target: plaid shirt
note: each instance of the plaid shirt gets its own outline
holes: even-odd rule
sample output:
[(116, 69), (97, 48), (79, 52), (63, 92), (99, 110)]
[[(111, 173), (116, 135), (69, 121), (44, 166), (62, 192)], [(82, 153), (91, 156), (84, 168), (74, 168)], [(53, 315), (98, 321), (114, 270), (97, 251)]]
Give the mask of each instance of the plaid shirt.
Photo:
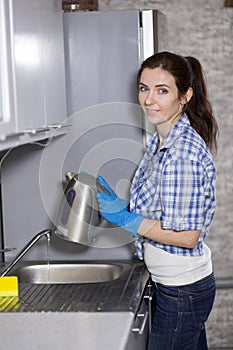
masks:
[[(206, 236), (215, 212), (215, 190), (216, 170), (210, 153), (204, 141), (190, 125), (187, 115), (184, 113), (171, 130), (165, 139), (161, 148), (157, 151), (159, 143), (158, 136), (156, 132), (147, 145), (147, 150), (135, 174), (131, 188), (130, 209), (146, 218), (160, 220), (163, 229), (168, 229), (177, 231), (188, 230), (200, 230), (201, 232), (199, 240), (195, 248), (191, 249), (161, 244), (153, 240), (149, 240), (151, 244), (164, 250), (167, 252), (178, 255), (199, 256), (203, 254), (203, 240)], [(142, 257), (141, 242), (147, 238), (140, 238), (137, 242), (138, 248), (138, 258)]]

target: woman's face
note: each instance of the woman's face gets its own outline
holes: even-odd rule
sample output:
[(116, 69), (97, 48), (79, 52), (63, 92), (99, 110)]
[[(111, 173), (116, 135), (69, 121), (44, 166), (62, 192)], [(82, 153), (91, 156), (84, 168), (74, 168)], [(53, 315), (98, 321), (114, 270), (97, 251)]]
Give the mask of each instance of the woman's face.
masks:
[(161, 124), (165, 122), (169, 122), (171, 126), (178, 120), (181, 114), (182, 110), (182, 99), (178, 99), (178, 89), (177, 89), (174, 77), (168, 72), (160, 68), (148, 69), (150, 68), (145, 68), (142, 72), (139, 83), (139, 102), (143, 109), (147, 117), (149, 122), (155, 125)]

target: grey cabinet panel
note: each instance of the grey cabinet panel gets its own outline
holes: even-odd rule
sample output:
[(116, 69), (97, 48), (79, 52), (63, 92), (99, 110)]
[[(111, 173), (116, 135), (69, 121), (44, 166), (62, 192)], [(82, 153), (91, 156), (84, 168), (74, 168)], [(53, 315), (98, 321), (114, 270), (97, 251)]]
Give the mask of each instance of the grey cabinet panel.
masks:
[(65, 77), (63, 35), (63, 22), (61, 9), (58, 1), (40, 1), (36, 0), (32, 1), (27, 0), (15, 1), (13, 12), (14, 23), (15, 75), (15, 81), (17, 100), (18, 126), (18, 130), (40, 127), (50, 124), (61, 122), (66, 118)]
[[(140, 23), (140, 10), (128, 10), (124, 11), (109, 11), (85, 13), (64, 13), (64, 33), (67, 86), (67, 107), (70, 120), (77, 136), (64, 162), (64, 170), (72, 169), (76, 173), (79, 169), (104, 175), (113, 186), (124, 182), (125, 186), (122, 191), (126, 194), (131, 179), (142, 154), (142, 141), (143, 137), (142, 128), (142, 118), (137, 109), (137, 90), (136, 79), (141, 60)], [(130, 144), (135, 141), (135, 153), (137, 160), (129, 154), (126, 143)], [(137, 150), (141, 145), (141, 151)]]
[[(0, 13), (1, 19), (5, 24), (5, 32), (1, 31), (7, 53), (8, 85), (7, 92), (10, 103), (9, 121), (0, 120), (0, 149), (5, 149), (47, 138), (53, 133), (53, 129), (46, 128), (65, 122), (67, 114), (66, 105), (65, 78), (64, 48), (63, 31), (63, 15), (61, 9), (61, 2), (58, 0), (44, 1), (38, 0), (13, 0), (5, 3), (4, 8), (1, 1)], [(3, 75), (1, 70), (1, 78)]]
[(11, 16), (9, 6), (7, 1), (1, 1), (0, 4), (0, 134), (1, 138), (0, 140), (4, 140), (3, 135), (11, 133), (16, 131), (16, 127), (15, 104), (13, 92), (13, 80), (12, 61), (11, 30)]
[(70, 115), (84, 108), (107, 102), (126, 102), (137, 103), (136, 76), (140, 62), (140, 50), (139, 39), (140, 33), (139, 18), (140, 12), (136, 10), (130, 11), (114, 11), (86, 13), (64, 13), (64, 20), (65, 45), (66, 59), (67, 83), (67, 93), (68, 113)]

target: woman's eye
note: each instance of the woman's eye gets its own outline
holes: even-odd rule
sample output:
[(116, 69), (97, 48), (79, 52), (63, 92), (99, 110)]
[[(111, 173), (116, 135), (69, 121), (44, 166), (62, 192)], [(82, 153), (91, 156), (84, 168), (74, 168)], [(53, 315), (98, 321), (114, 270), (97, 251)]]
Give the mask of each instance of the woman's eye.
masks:
[(163, 88), (162, 88), (160, 89), (159, 90), (159, 94), (167, 94), (168, 93), (167, 89)]
[(140, 86), (139, 88), (139, 92), (144, 92), (148, 91), (148, 88), (144, 86)]

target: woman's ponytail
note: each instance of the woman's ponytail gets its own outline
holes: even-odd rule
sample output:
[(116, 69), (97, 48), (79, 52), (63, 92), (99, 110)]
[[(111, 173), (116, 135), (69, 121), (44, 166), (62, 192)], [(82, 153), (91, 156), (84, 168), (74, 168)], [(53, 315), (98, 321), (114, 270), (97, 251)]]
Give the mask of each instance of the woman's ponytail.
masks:
[(193, 127), (200, 135), (204, 140), (212, 152), (217, 152), (217, 142), (218, 126), (215, 118), (213, 114), (212, 107), (208, 99), (206, 82), (200, 62), (195, 58), (191, 56), (187, 56), (187, 63), (190, 67), (192, 74), (192, 81), (191, 86), (193, 90), (193, 95), (191, 99), (187, 105), (185, 110), (189, 118), (190, 123)]

